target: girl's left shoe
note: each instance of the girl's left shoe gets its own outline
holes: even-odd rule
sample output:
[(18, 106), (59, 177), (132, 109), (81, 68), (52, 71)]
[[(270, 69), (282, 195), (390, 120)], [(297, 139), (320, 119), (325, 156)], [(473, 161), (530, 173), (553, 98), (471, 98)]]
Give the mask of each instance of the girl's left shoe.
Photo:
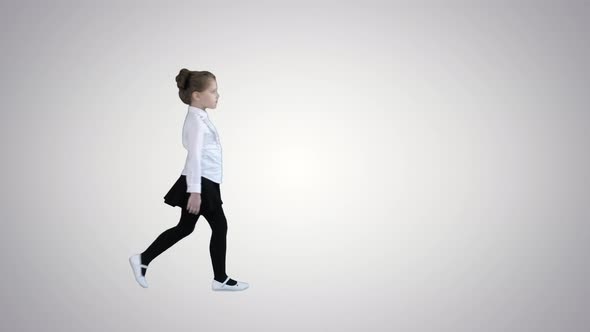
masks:
[(223, 283), (217, 281), (213, 279), (212, 284), (212, 290), (215, 291), (239, 291), (247, 289), (249, 286), (249, 284), (245, 282), (235, 280), (238, 282), (234, 285), (229, 285), (225, 284), (229, 281), (230, 278), (229, 275)]
[(142, 276), (141, 269), (143, 267), (147, 269), (147, 265), (142, 264), (140, 254), (137, 254), (130, 257), (129, 260), (134, 276), (136, 280), (142, 287), (147, 288), (148, 286), (146, 278)]

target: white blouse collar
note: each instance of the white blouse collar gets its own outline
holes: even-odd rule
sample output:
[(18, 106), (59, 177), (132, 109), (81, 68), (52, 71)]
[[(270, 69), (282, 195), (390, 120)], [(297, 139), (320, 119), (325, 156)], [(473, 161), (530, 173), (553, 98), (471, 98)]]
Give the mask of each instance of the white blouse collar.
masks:
[(188, 106), (188, 110), (191, 114), (192, 113), (199, 115), (202, 119), (204, 119), (208, 118), (208, 113), (204, 110), (194, 106), (190, 105)]

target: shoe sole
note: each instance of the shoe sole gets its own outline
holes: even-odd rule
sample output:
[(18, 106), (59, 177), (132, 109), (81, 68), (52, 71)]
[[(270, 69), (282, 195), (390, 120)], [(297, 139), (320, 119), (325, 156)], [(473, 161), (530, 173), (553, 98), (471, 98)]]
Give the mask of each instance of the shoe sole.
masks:
[(213, 288), (212, 286), (212, 290), (215, 291), (241, 291), (245, 290), (249, 288), (249, 286), (246, 286), (248, 287), (238, 289), (224, 288)]

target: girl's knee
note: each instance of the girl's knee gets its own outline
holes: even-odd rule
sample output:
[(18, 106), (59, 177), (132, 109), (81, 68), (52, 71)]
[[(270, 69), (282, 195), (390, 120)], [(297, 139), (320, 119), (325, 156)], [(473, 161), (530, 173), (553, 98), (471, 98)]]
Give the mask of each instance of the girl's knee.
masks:
[(228, 230), (228, 226), (226, 218), (222, 216), (217, 218), (212, 218), (211, 226), (213, 232), (221, 234), (226, 234)]
[(182, 224), (184, 225), (180, 225), (176, 226), (177, 230), (181, 235), (186, 236), (190, 234), (194, 231), (195, 227), (195, 224)]

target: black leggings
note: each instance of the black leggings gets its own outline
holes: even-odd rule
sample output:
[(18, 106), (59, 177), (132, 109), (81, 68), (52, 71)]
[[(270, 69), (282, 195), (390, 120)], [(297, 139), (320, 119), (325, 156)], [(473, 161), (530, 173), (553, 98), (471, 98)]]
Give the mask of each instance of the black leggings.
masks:
[(218, 280), (223, 280), (227, 277), (225, 269), (226, 249), (227, 221), (221, 205), (211, 211), (200, 211), (197, 215), (189, 213), (187, 209), (183, 207), (180, 221), (176, 226), (169, 229), (160, 234), (155, 240), (142, 254), (142, 263), (147, 265), (155, 258), (183, 238), (192, 233), (196, 225), (197, 220), (201, 216), (201, 212), (210, 225), (212, 232), (210, 243), (210, 253), (214, 274), (214, 278)]

